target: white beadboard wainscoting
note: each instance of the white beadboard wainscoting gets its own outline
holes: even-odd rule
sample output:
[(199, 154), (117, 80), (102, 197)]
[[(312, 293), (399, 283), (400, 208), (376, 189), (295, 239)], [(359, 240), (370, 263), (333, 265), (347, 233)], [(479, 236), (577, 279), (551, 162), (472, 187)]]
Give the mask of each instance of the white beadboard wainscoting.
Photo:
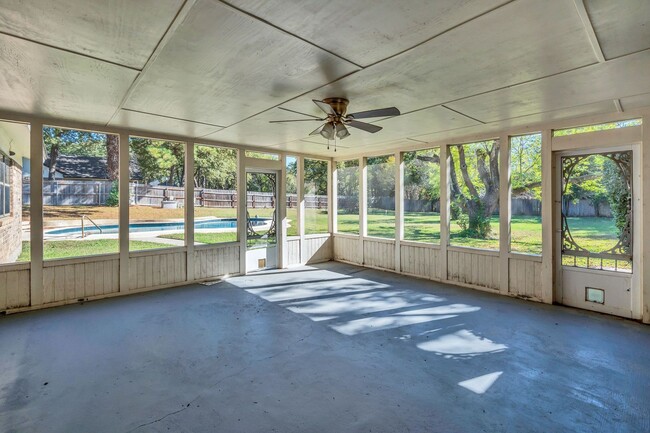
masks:
[(509, 285), (508, 283), (509, 294), (515, 296), (543, 302), (544, 300), (541, 277), (542, 271), (542, 261), (540, 256), (512, 255), (509, 259), (508, 276)]
[(301, 243), (299, 237), (292, 237), (287, 239), (286, 245), (287, 255), (287, 266), (298, 265), (301, 263), (301, 256), (300, 247)]
[(359, 236), (340, 234), (335, 234), (333, 238), (334, 252), (334, 260), (359, 265), (363, 264), (363, 258), (361, 254), (359, 254), (360, 250), (359, 245), (360, 245)]
[(411, 243), (403, 241), (400, 244), (401, 272), (405, 274), (425, 278), (440, 280), (441, 276), (440, 250), (439, 246), (420, 243)]
[(129, 254), (129, 261), (128, 265), (129, 275), (129, 290), (136, 290), (140, 289), (161, 287), (177, 284), (187, 281), (187, 252), (182, 250), (170, 249), (170, 251), (160, 250), (154, 253), (146, 251), (133, 252)]
[(13, 309), (30, 306), (30, 263), (24, 264), (17, 264), (5, 266), (0, 269), (0, 311)]
[(499, 253), (497, 252), (474, 249), (455, 248), (449, 247), (447, 252), (448, 256), (447, 263), (448, 263), (447, 280), (453, 282), (483, 288), (498, 290), (500, 285), (499, 264)]
[[(438, 245), (403, 240), (398, 243), (394, 240), (358, 236), (347, 234), (335, 234), (333, 241), (334, 250), (333, 254), (334, 260), (403, 274), (438, 281), (494, 292), (541, 302), (549, 302), (542, 291), (542, 256), (509, 253), (504, 253), (505, 257), (497, 251), (447, 246), (444, 250)], [(507, 259), (507, 291), (503, 287), (504, 283), (501, 262)], [(399, 269), (395, 267), (397, 245), (399, 245)], [(447, 257), (445, 270), (443, 258), (445, 249)], [(362, 249), (363, 255), (358, 254)]]
[(363, 265), (369, 267), (395, 271), (395, 241), (393, 240), (376, 238), (365, 238), (363, 242)]
[(240, 260), (240, 247), (239, 243), (226, 244), (219, 248), (214, 248), (214, 245), (207, 248), (205, 246), (195, 247), (194, 256), (194, 279), (201, 280), (236, 274), (239, 272)]
[(82, 259), (69, 259), (48, 261), (44, 262), (43, 271), (43, 304), (65, 302), (111, 294), (119, 292), (119, 255), (90, 257)]
[(331, 234), (325, 234), (323, 235), (307, 235), (302, 241), (301, 255), (303, 264), (312, 264), (331, 260), (333, 256), (332, 247), (333, 242)]
[[(128, 287), (120, 287), (120, 253), (76, 258), (43, 261), (42, 288), (32, 287), (30, 263), (17, 263), (0, 266), (0, 312), (10, 313), (123, 295), (216, 279), (240, 273), (241, 246), (240, 241), (213, 245), (198, 245), (191, 248), (179, 247), (129, 252), (127, 257)], [(287, 238), (288, 265), (310, 264), (331, 260), (333, 252), (333, 239), (329, 234)]]

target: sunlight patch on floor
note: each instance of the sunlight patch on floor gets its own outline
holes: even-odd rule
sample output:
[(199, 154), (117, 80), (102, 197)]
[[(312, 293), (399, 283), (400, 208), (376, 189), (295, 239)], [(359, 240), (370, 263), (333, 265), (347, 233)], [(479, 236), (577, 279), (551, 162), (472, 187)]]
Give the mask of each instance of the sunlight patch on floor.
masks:
[(435, 339), (417, 344), (420, 349), (449, 357), (468, 357), (475, 356), (487, 353), (496, 353), (508, 349), (506, 345), (496, 343), (486, 338), (477, 336), (468, 330), (464, 329), (454, 333), (441, 336)]
[(499, 371), (479, 376), (474, 378), (459, 382), (458, 385), (471, 391), (477, 394), (484, 394), (496, 381), (500, 377), (503, 372)]
[(246, 289), (245, 290), (250, 293), (261, 297), (271, 302), (279, 302), (333, 295), (383, 289), (390, 287), (389, 285), (374, 282), (359, 278), (349, 278), (344, 280), (344, 284), (338, 285), (331, 280), (327, 280), (315, 282), (299, 283), (285, 286), (277, 285), (271, 285), (267, 287)]
[(460, 313), (466, 313), (480, 310), (480, 307), (475, 307), (464, 304), (453, 304), (449, 305), (406, 311), (396, 313), (389, 316), (377, 317), (368, 317), (356, 319), (343, 323), (336, 324), (329, 326), (333, 329), (345, 335), (352, 335), (396, 328), (416, 324), (456, 317)]
[(346, 314), (354, 314), (359, 315), (395, 309), (417, 306), (427, 303), (445, 301), (441, 297), (430, 295), (422, 295), (408, 291), (385, 290), (376, 292), (355, 294), (330, 298), (318, 299), (282, 304), (286, 308), (295, 313), (305, 315), (315, 321), (330, 320)]
[(344, 323), (329, 326), (333, 329), (342, 334), (350, 336), (365, 333), (396, 328), (404, 326), (457, 317), (457, 315), (424, 315), (398, 316), (397, 315), (384, 317), (370, 317), (354, 320)]

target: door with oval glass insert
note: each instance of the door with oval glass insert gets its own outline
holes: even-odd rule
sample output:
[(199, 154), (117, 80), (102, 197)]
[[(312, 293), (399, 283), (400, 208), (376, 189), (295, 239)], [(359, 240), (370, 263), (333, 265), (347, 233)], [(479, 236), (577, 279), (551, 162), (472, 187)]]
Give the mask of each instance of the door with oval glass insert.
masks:
[(634, 303), (638, 289), (635, 285), (635, 265), (633, 238), (635, 222), (634, 208), (634, 154), (630, 147), (610, 151), (562, 153), (557, 155), (555, 169), (558, 180), (556, 184), (556, 222), (559, 226), (556, 241), (556, 300), (566, 305), (632, 318), (636, 316)]
[(278, 205), (278, 192), (277, 185), (278, 173), (274, 171), (258, 171), (248, 170), (247, 175), (246, 238), (246, 272), (276, 268), (278, 260), (277, 215)]

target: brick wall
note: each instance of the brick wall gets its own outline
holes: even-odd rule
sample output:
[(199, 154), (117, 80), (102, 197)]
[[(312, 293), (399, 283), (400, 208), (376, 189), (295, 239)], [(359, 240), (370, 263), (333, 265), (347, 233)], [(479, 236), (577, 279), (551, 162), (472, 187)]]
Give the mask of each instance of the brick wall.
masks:
[(18, 165), (14, 164), (10, 168), (11, 199), (12, 201), (11, 215), (8, 217), (0, 218), (0, 263), (7, 263), (14, 262), (20, 254), (22, 249), (22, 170)]

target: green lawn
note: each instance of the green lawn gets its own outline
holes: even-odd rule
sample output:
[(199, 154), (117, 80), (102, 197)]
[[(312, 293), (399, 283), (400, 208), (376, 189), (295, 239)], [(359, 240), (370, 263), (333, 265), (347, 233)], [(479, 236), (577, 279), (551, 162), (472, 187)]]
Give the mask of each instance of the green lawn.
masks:
[(297, 208), (286, 208), (286, 214), (288, 221), (289, 226), (287, 232), (287, 236), (298, 236), (299, 234), (298, 227)]
[[(195, 233), (194, 237), (196, 243), (208, 244), (212, 244), (228, 242), (233, 242), (237, 240), (237, 236), (236, 232), (216, 232), (214, 233)], [(160, 235), (159, 238), (173, 239), (180, 240), (184, 240), (184, 233), (178, 233), (176, 234)]]
[[(103, 254), (118, 253), (119, 243), (118, 239), (103, 239), (99, 240), (76, 240), (44, 241), (44, 260), (78, 257)], [(134, 240), (129, 242), (130, 250), (141, 250), (161, 248), (166, 246), (158, 243)], [(22, 245), (22, 251), (17, 261), (21, 262), (30, 261), (31, 250), (29, 241), (24, 241)]]
[[(569, 227), (576, 242), (582, 247), (595, 252), (604, 251), (614, 246), (617, 242), (616, 229), (612, 218), (578, 217), (568, 219)], [(67, 258), (118, 252), (118, 239), (103, 239), (101, 240), (52, 240), (44, 242), (44, 259)], [(513, 216), (511, 227), (511, 251), (537, 254), (541, 254), (541, 218), (537, 217)], [(407, 212), (405, 216), (404, 227), (404, 239), (432, 243), (436, 244), (440, 242), (440, 216), (436, 213)], [(464, 236), (459, 226), (452, 220), (450, 229), (450, 245), (483, 248), (498, 250), (499, 244), (499, 222), (497, 216), (490, 221), (493, 232), (488, 239), (477, 239)], [(373, 211), (368, 216), (368, 235), (385, 238), (394, 238), (395, 230), (394, 211)], [(327, 211), (307, 208), (305, 218), (305, 234), (318, 233), (327, 233), (328, 219)], [(211, 244), (237, 241), (236, 232), (219, 232), (217, 233), (195, 233), (195, 242), (203, 244)], [(338, 214), (338, 232), (359, 234), (359, 216), (355, 214)], [(144, 241), (133, 240), (129, 242), (131, 251), (166, 247), (166, 244)], [(290, 227), (288, 235), (297, 235), (297, 209), (287, 209)], [(17, 261), (30, 261), (30, 242), (23, 242), (23, 251)], [(272, 216), (273, 209), (253, 209), (250, 216), (268, 217)], [(234, 217), (231, 209), (214, 209), (214, 216), (225, 217)], [(184, 240), (184, 233), (161, 235), (161, 238)], [(578, 265), (587, 266), (586, 259), (577, 259)], [(565, 259), (566, 264), (573, 265), (573, 257)]]
[[(593, 252), (599, 252), (607, 250), (615, 246), (618, 240), (615, 234), (617, 233), (613, 218), (581, 217), (570, 217), (567, 222), (574, 240), (577, 244), (586, 249)], [(601, 269), (601, 263), (600, 259), (592, 259), (588, 260), (584, 257), (575, 257), (566, 255), (562, 257), (563, 264), (570, 266), (587, 267)], [(631, 270), (632, 263), (621, 260), (617, 262), (613, 260), (602, 260), (602, 267), (612, 269), (616, 268), (621, 269)]]

